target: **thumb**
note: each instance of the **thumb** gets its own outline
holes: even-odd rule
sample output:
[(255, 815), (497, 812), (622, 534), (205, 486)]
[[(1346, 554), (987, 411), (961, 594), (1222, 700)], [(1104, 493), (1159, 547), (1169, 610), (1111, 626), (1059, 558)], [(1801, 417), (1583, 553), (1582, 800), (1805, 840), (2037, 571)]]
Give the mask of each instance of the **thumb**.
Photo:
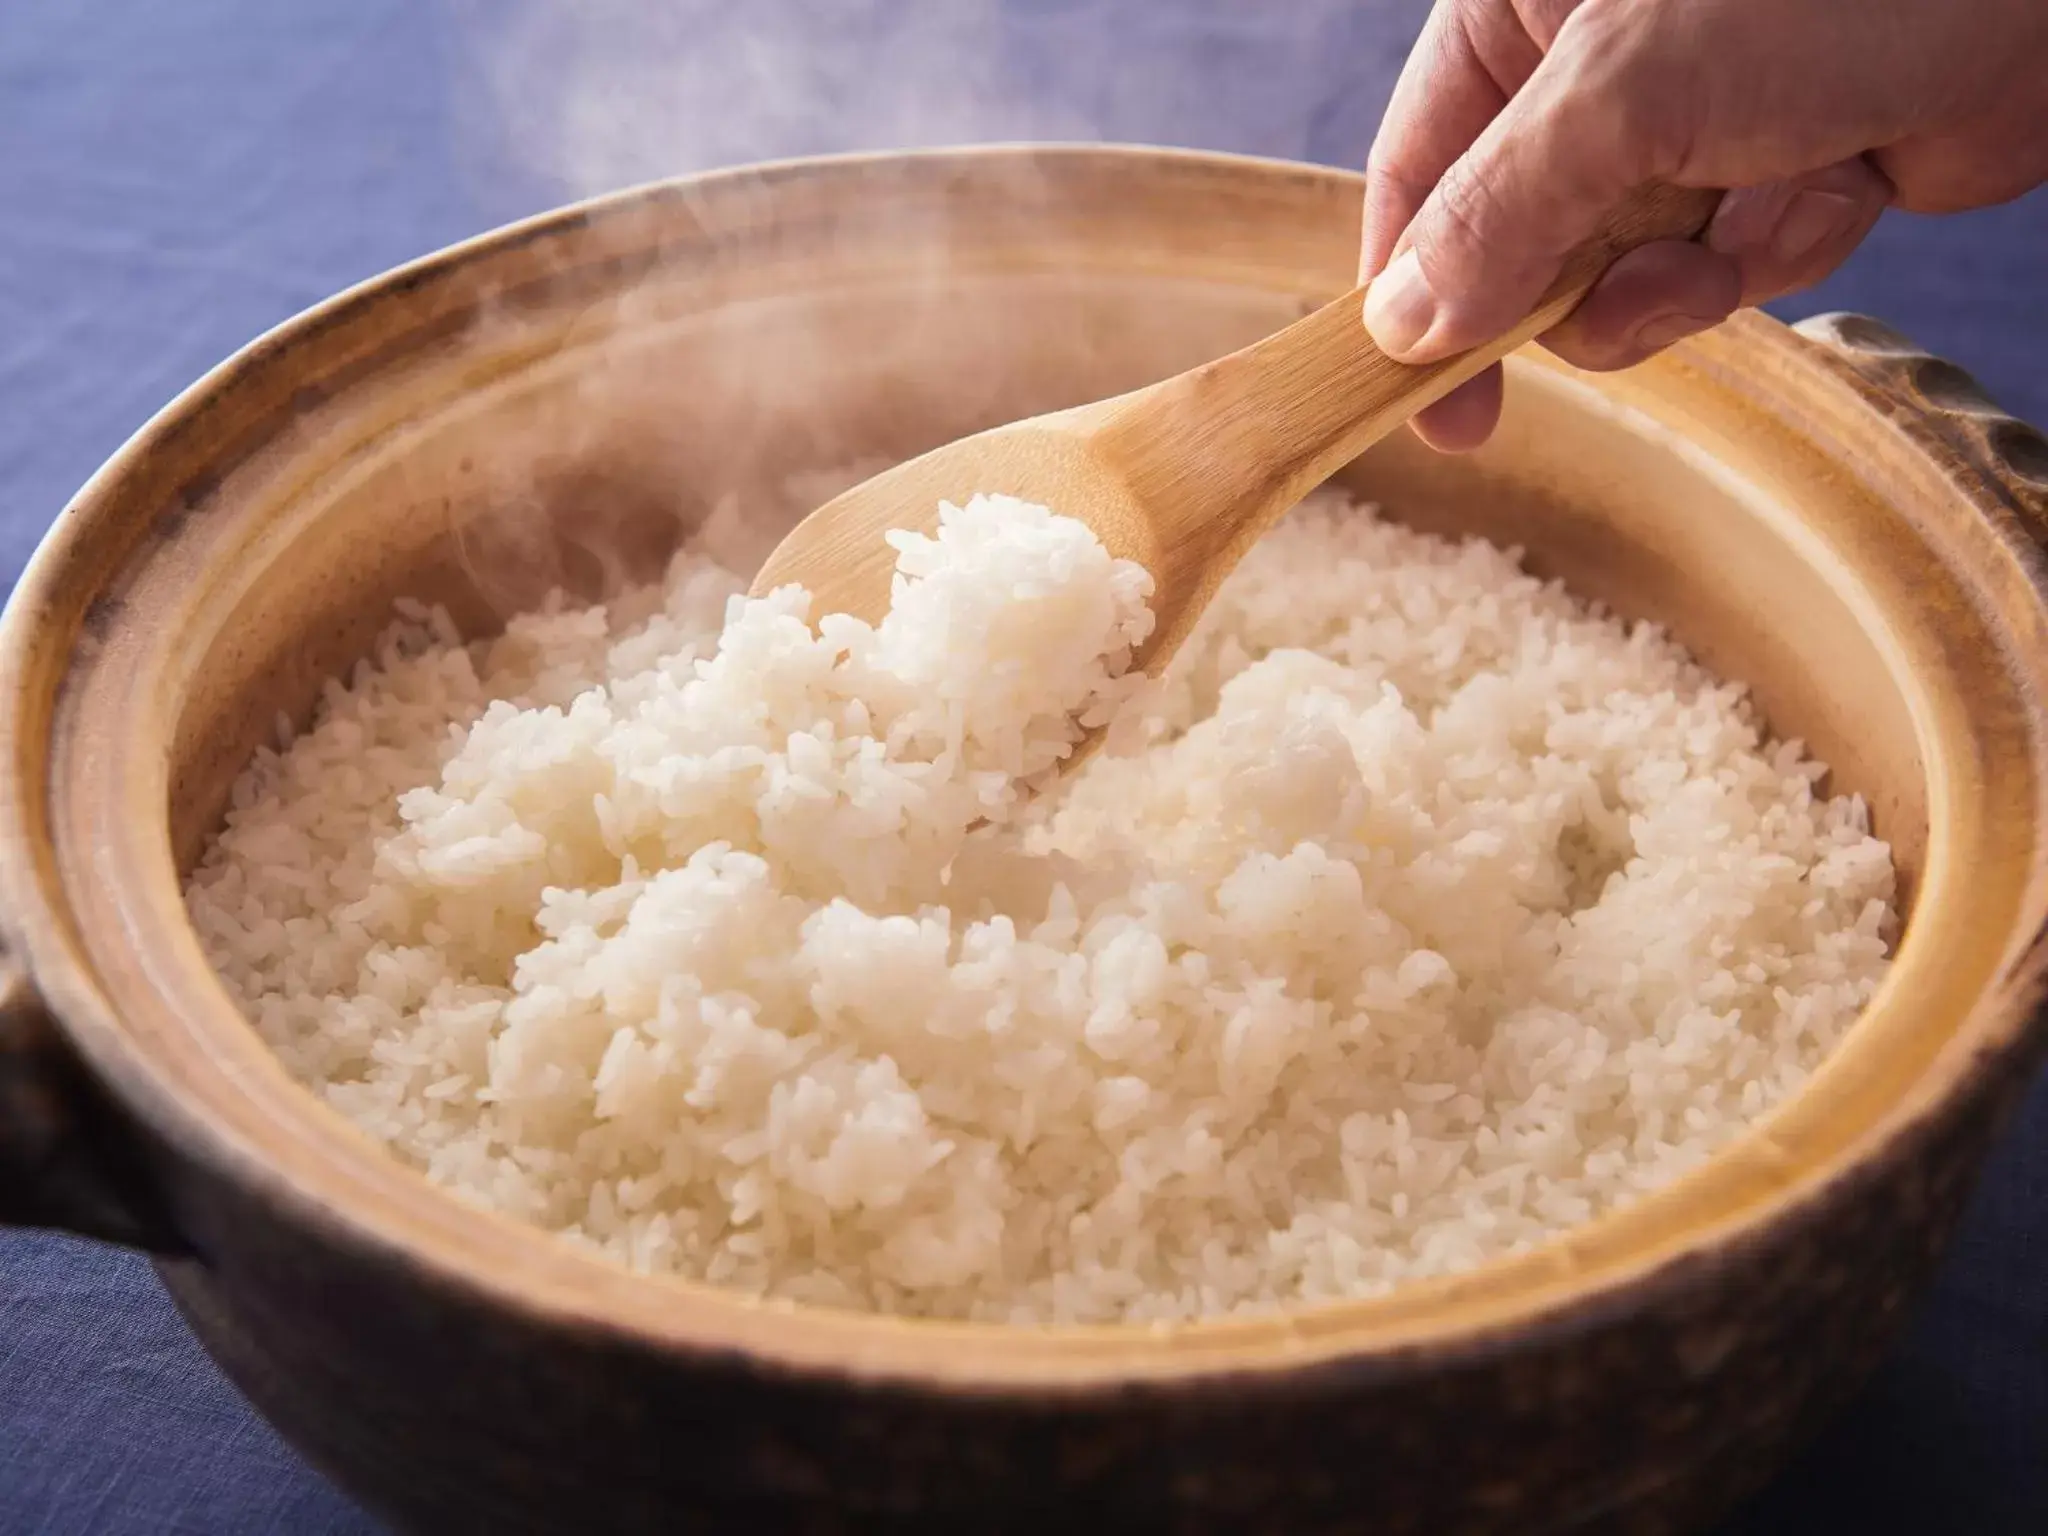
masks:
[(1402, 237), (1394, 259), (1367, 292), (1364, 320), (1380, 350), (1410, 364), (1433, 361), (1487, 341), (1512, 327), (1537, 305), (1575, 246), (1592, 236), (1619, 203), (1645, 181), (1665, 176), (1682, 160), (1682, 86), (1662, 80), (1641, 40), (1643, 31), (1606, 20), (1612, 8), (1594, 3), (1573, 13), (1530, 78), (1439, 181)]

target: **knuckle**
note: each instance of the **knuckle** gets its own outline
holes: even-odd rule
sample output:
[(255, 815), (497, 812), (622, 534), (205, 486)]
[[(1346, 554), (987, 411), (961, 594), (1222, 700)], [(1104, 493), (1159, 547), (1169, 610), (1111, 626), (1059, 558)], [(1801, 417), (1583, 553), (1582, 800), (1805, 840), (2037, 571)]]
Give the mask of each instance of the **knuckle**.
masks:
[(1501, 198), (1486, 176), (1468, 160), (1456, 163), (1445, 175), (1435, 192), (1435, 218), (1427, 234), (1435, 247), (1460, 247), (1476, 255), (1495, 243), (1502, 225), (1504, 210)]
[(1368, 153), (1365, 166), (1365, 174), (1373, 194), (1379, 197), (1418, 203), (1432, 190), (1425, 177), (1418, 175), (1406, 156), (1397, 149), (1377, 142)]
[(1588, 0), (1567, 17), (1552, 47), (1580, 111), (1599, 121), (1598, 129), (1633, 182), (1680, 175), (1692, 157), (1702, 120), (1701, 70), (1672, 44), (1673, 31), (1665, 22), (1660, 8), (1648, 8), (1622, 0)]
[(1640, 9), (1621, 0), (1587, 0), (1564, 17), (1550, 51), (1567, 51), (1584, 71), (1603, 73), (1609, 81), (1625, 72), (1640, 50), (1652, 24), (1644, 22)]
[(1590, 0), (1512, 0), (1512, 8), (1530, 35), (1546, 45), (1553, 41), (1569, 19), (1588, 4)]

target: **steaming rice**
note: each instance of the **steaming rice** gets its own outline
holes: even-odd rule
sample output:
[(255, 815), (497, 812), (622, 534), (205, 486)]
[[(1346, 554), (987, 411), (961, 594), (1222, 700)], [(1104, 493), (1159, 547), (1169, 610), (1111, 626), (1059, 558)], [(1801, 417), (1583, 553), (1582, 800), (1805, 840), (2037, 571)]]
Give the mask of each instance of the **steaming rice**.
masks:
[[(1364, 1295), (1529, 1246), (1678, 1177), (1801, 1085), (1883, 977), (1894, 872), (1858, 801), (1818, 795), (1822, 766), (1760, 736), (1737, 688), (1710, 679), (1658, 632), (1597, 616), (1493, 546), (1428, 539), (1326, 494), (1257, 546), (1161, 685), (1120, 675), (1149, 626), (1147, 576), (1044, 509), (985, 499), (948, 514), (938, 538), (902, 541), (896, 609), (877, 629), (831, 618), (813, 635), (800, 591), (747, 602), (741, 580), (701, 551), (678, 556), (664, 585), (603, 610), (556, 605), (466, 645), (443, 614), (412, 607), (349, 681), (331, 684), (311, 729), (252, 764), (187, 895), (210, 958), (264, 1036), (327, 1101), (445, 1188), (633, 1265), (810, 1303), (1019, 1322), (1167, 1319)], [(1031, 802), (1076, 732), (1120, 708), (1120, 749)]]

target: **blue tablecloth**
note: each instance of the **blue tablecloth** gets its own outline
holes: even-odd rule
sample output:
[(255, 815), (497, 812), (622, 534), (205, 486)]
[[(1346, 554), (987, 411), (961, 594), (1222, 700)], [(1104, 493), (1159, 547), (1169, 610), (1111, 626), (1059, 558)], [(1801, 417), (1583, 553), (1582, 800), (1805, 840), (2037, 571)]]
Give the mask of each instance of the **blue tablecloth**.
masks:
[[(640, 6), (560, 0), (7, 0), (0, 7), (0, 588), (10, 586), (48, 521), (92, 469), (176, 390), (259, 331), (352, 280), (583, 190), (717, 163), (826, 149), (1002, 137), (1108, 137), (1194, 144), (1357, 164), (1426, 0), (919, 0), (672, 0)], [(47, 1235), (0, 1234), (0, 1533), (368, 1533), (375, 1524), (296, 1460), (205, 1360), (139, 1258)], [(1727, 1529), (1732, 1532), (2048, 1532), (2048, 1080), (2042, 1081), (2000, 1147), (1940, 1280), (1882, 1374), (1796, 1467)], [(1889, 218), (1850, 269), (1785, 314), (1841, 307), (1871, 310), (1976, 372), (2012, 410), (2048, 423), (2048, 198), (1944, 222)]]

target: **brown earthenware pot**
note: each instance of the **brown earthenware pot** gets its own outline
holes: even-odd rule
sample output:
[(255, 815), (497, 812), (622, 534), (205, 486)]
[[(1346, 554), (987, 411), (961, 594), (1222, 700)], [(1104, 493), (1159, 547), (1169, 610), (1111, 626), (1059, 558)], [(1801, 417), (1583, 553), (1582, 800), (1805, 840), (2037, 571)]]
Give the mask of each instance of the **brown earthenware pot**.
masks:
[(768, 1306), (687, 1283), (643, 1279), (441, 1195), (287, 1077), (215, 982), (184, 913), (179, 888), (253, 748), (364, 649), (400, 594), (440, 599), (478, 628), (555, 580), (589, 591), (646, 568), (722, 494), (1126, 389), (1251, 340), (1349, 284), (1360, 183), (1340, 172), (1140, 149), (988, 150), (794, 164), (708, 176), (604, 199), (492, 234), (360, 287), (272, 332), (201, 381), (135, 436), (66, 509), (11, 600), (0, 641), (0, 1213), (150, 1247), (190, 1323), (231, 1376), (310, 1458), (401, 1525), (438, 1530), (1025, 1528), (1090, 1512), (1117, 1529), (1423, 1532), (1688, 1529), (1761, 1480), (1874, 1360), (1945, 1240), (1990, 1134), (2030, 1073), (2048, 886), (2048, 443), (1996, 411), (1960, 372), (1859, 318), (1789, 329), (1750, 314), (1627, 375), (1593, 379), (1538, 355), (1516, 361), (1505, 430), (1469, 460), (1390, 440), (1347, 473), (1409, 521), (1525, 545), (1532, 565), (1625, 613), (1662, 620), (1868, 797), (1905, 873), (1911, 914), (1884, 992), (1807, 1090), (1681, 1184), (1527, 1255), (1366, 1302), (1171, 1329), (1007, 1330)]

